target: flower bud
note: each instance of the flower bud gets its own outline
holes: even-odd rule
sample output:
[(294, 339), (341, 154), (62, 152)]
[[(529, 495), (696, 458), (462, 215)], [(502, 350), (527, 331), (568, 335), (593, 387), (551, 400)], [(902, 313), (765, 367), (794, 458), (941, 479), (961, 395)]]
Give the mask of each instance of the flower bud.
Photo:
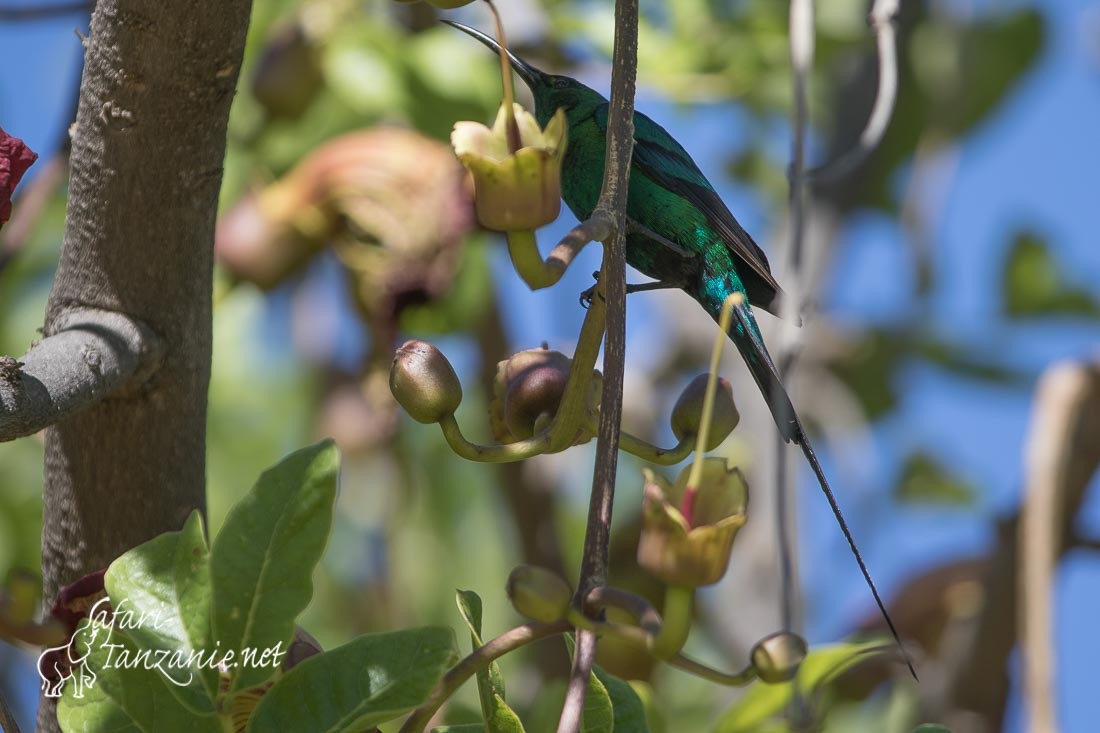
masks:
[[(494, 397), (490, 406), (491, 420), (495, 437), (503, 442), (512, 442), (532, 437), (544, 423), (555, 416), (565, 391), (573, 361), (561, 353), (543, 347), (519, 352), (499, 363), (494, 385)], [(600, 377), (596, 371), (589, 395), (589, 409), (595, 411), (599, 401)]]
[(306, 111), (324, 82), (316, 44), (309, 38), (301, 24), (295, 23), (279, 29), (270, 40), (261, 54), (252, 83), (252, 94), (270, 115), (297, 120)]
[(396, 400), (414, 420), (425, 424), (437, 423), (456, 411), (462, 399), (461, 384), (449, 361), (435, 346), (425, 341), (409, 340), (396, 350), (390, 373), (390, 389)]
[(750, 657), (753, 666), (762, 681), (772, 684), (785, 682), (794, 678), (800, 665), (807, 655), (808, 649), (805, 640), (792, 632), (778, 631), (760, 640), (752, 649)]
[[(676, 438), (682, 441), (690, 439), (697, 435), (701, 429), (706, 387), (709, 375), (705, 373), (697, 376), (687, 385), (680, 395), (673, 409), (670, 419), (672, 431)], [(707, 451), (714, 450), (733, 430), (739, 422), (740, 417), (733, 399), (732, 388), (728, 380), (719, 377), (717, 381), (710, 429), (708, 433), (708, 444), (703, 448)]]
[(515, 568), (509, 576), (506, 587), (506, 591), (510, 601), (517, 612), (528, 618), (546, 623), (552, 623), (564, 618), (568, 612), (572, 596), (572, 590), (565, 580), (552, 571), (534, 565), (522, 565)]
[(695, 587), (716, 583), (726, 572), (734, 538), (746, 520), (747, 486), (739, 470), (728, 468), (724, 459), (710, 458), (704, 460), (701, 483), (689, 493), (687, 484), (691, 469), (690, 465), (684, 468), (674, 485), (647, 469), (643, 505), (642, 528), (637, 553), (638, 564), (650, 574), (671, 585)]
[(476, 209), (479, 222), (487, 229), (499, 231), (532, 230), (554, 221), (560, 212), (561, 200), (561, 167), (567, 140), (567, 126), (564, 111), (559, 108), (543, 131), (533, 116), (516, 103), (513, 108), (520, 147), (514, 151), (509, 150), (506, 107), (502, 104), (492, 128), (470, 121), (461, 121), (455, 124), (451, 139), (456, 155), (470, 171), (474, 180)]

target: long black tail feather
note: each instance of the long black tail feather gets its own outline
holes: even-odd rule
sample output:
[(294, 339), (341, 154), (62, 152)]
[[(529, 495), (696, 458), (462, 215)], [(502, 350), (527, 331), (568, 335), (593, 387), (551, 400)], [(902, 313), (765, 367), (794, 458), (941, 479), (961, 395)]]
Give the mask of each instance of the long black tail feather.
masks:
[(746, 303), (733, 309), (740, 328), (734, 328), (729, 335), (739, 350), (763, 394), (779, 430), (786, 442), (795, 442), (800, 446), (815, 475), (856, 561), (867, 585), (871, 591), (877, 606), (914, 679), (919, 680), (912, 661), (906, 650), (879, 594), (847, 523), (791, 401), (779, 377), (778, 372), (753, 322), (749, 305)]

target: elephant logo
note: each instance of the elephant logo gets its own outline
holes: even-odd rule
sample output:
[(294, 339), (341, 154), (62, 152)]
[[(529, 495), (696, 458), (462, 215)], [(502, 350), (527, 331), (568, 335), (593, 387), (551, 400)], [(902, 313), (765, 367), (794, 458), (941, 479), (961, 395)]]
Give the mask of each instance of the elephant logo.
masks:
[(103, 625), (104, 618), (96, 616), (94, 611), (81, 620), (68, 644), (47, 648), (39, 655), (37, 666), (42, 681), (41, 690), (46, 697), (53, 698), (61, 697), (64, 684), (71, 679), (75, 684), (74, 698), (83, 699), (85, 689), (92, 686), (96, 680), (96, 674), (86, 662), (95, 648), (97, 639), (106, 632), (106, 638), (100, 641), (100, 646), (110, 639), (111, 627)]

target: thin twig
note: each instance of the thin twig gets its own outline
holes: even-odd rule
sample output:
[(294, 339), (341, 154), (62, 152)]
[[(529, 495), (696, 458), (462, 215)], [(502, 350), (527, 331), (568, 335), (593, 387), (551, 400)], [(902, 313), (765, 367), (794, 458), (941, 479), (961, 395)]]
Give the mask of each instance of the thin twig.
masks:
[(492, 661), (533, 641), (569, 631), (571, 627), (567, 622), (561, 621), (551, 624), (532, 622), (511, 629), (478, 648), (449, 670), (443, 677), (425, 702), (413, 712), (400, 729), (399, 733), (419, 733), (424, 730), (437, 710), (463, 683), (480, 670), (487, 668)]
[(885, 134), (894, 110), (898, 86), (898, 74), (896, 32), (896, 24), (900, 0), (876, 0), (867, 20), (875, 33), (878, 58), (878, 82), (876, 96), (869, 118), (855, 146), (831, 162), (808, 171), (807, 177), (818, 183), (833, 183), (847, 175), (860, 165), (878, 146)]
[[(606, 241), (600, 286), (607, 304), (607, 323), (603, 381), (596, 461), (577, 596), (579, 606), (592, 588), (607, 583), (609, 542), (620, 427), (625, 354), (625, 248), (626, 212), (630, 162), (633, 150), (633, 118), (637, 60), (638, 0), (616, 0), (615, 38), (604, 179), (598, 204), (592, 218), (610, 220), (613, 224), (612, 234)], [(575, 733), (579, 728), (588, 682), (595, 656), (596, 638), (590, 631), (579, 631), (567, 694), (557, 729), (557, 733)]]
[[(805, 157), (805, 140), (808, 121), (807, 87), (814, 56), (814, 13), (813, 0), (790, 0), (789, 37), (793, 84), (792, 145), (790, 172), (790, 240), (788, 245), (786, 276), (787, 297), (784, 303), (784, 336), (779, 345), (777, 364), (781, 380), (786, 382), (793, 368), (799, 336), (791, 324), (797, 322), (802, 305), (803, 292), (802, 275), (806, 198)], [(785, 440), (777, 435), (775, 446), (775, 498), (781, 586), (782, 627), (798, 633), (800, 625), (795, 609), (798, 605), (794, 566), (794, 532), (791, 526), (796, 515), (793, 472), (788, 470)]]

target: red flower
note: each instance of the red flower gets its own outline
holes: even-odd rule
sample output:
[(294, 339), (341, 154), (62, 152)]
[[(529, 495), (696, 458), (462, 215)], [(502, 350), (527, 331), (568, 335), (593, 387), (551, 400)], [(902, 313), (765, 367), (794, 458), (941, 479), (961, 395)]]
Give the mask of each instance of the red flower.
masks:
[(34, 163), (38, 156), (20, 139), (10, 136), (0, 127), (0, 226), (10, 218), (12, 209), (11, 198), (14, 190), (29, 167)]

